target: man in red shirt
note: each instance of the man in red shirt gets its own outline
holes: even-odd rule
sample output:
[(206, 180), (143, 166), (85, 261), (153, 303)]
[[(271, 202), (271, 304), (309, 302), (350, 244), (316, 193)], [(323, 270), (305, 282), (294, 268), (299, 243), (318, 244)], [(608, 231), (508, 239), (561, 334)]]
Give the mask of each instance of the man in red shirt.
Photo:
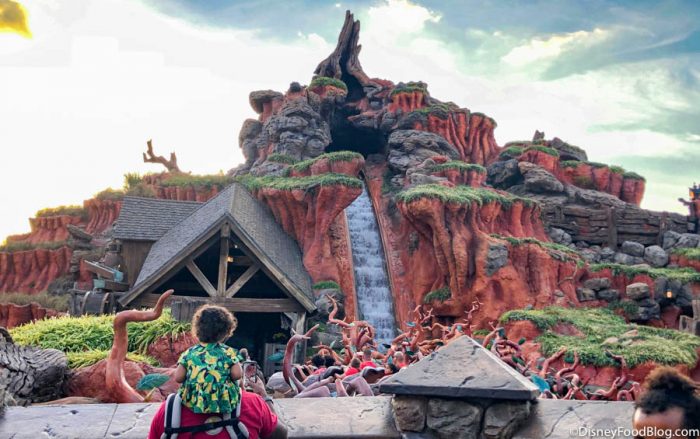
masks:
[[(287, 429), (278, 419), (274, 411), (272, 400), (267, 396), (262, 380), (250, 383), (255, 393), (241, 389), (241, 409), (240, 420), (247, 428), (249, 432), (249, 439), (287, 439)], [(181, 427), (201, 425), (209, 418), (217, 415), (207, 414), (196, 414), (183, 405), (181, 409)], [(152, 420), (149, 432), (148, 439), (160, 439), (164, 431), (165, 402), (163, 402)], [(186, 433), (178, 433), (178, 439), (230, 439), (226, 428), (222, 428), (217, 434), (211, 434), (215, 429), (208, 432)], [(260, 396), (264, 395), (265, 400)]]
[(360, 370), (364, 369), (368, 367), (374, 368), (378, 366), (372, 361), (372, 350), (369, 348), (365, 348), (363, 352), (362, 361), (360, 365)]

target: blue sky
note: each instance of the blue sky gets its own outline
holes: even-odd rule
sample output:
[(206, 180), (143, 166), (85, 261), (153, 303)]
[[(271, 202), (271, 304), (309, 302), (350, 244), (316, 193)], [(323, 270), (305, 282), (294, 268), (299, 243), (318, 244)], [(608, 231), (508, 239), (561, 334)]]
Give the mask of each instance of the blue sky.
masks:
[[(159, 170), (139, 162), (146, 139), (153, 138), (156, 151), (177, 151), (182, 168), (196, 172), (215, 172), (233, 167), (242, 159), (235, 140), (243, 119), (254, 116), (248, 105), (247, 92), (257, 89), (285, 89), (291, 81), (309, 82), (314, 66), (332, 50), (346, 9), (351, 9), (362, 23), (360, 59), (367, 74), (396, 81), (424, 80), (433, 96), (493, 116), (499, 124), (495, 135), (499, 143), (531, 137), (536, 128), (587, 149), (591, 160), (621, 165), (648, 177), (644, 208), (684, 211), (675, 198), (686, 195), (686, 187), (697, 179), (700, 162), (700, 1), (438, 1), (378, 0), (350, 2), (298, 1), (70, 0), (23, 0), (33, 38), (0, 32), (1, 119), (0, 142), (4, 158), (0, 163), (0, 203), (15, 206), (13, 213), (0, 219), (0, 237), (27, 230), (26, 218), (39, 208), (51, 205), (78, 203), (106, 186), (120, 187), (123, 172)], [(17, 181), (23, 182), (21, 191), (12, 188)]]

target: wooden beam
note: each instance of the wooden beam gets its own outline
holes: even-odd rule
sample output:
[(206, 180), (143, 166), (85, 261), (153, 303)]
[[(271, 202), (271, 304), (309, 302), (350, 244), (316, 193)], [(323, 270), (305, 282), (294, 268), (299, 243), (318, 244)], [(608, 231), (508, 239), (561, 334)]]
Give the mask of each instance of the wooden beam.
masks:
[[(274, 313), (283, 313), (288, 312), (305, 313), (304, 308), (297, 302), (293, 299), (263, 299), (241, 298), (215, 298), (199, 297), (181, 296), (174, 295), (166, 300), (166, 305), (175, 300), (180, 300), (184, 297), (189, 297), (196, 300), (202, 300), (212, 304), (220, 305), (233, 312)], [(141, 306), (154, 307), (160, 295), (158, 294), (149, 294), (147, 293), (140, 296), (133, 304)]]
[(245, 284), (249, 280), (255, 275), (260, 268), (261, 267), (256, 264), (251, 266), (232, 284), (230, 288), (227, 289), (225, 293), (225, 297), (233, 297)]
[(217, 296), (225, 296), (227, 280), (228, 263), (227, 261), (229, 253), (229, 240), (230, 230), (227, 223), (222, 227), (221, 234), (220, 244), (218, 277), (217, 290)]
[(189, 258), (186, 263), (186, 266), (202, 287), (211, 297), (216, 297), (217, 291), (196, 264), (192, 258)]

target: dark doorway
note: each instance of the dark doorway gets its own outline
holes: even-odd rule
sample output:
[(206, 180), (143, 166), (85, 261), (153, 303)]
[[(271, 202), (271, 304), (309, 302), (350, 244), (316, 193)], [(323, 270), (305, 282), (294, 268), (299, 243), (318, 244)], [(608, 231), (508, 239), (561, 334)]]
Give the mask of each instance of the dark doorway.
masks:
[(247, 348), (252, 360), (257, 361), (262, 368), (265, 360), (264, 355), (264, 348), (266, 343), (286, 343), (290, 335), (289, 329), (282, 329), (281, 320), (283, 315), (278, 313), (242, 313), (234, 313), (238, 321), (238, 326), (232, 337), (227, 340), (227, 344), (237, 349), (243, 348)]

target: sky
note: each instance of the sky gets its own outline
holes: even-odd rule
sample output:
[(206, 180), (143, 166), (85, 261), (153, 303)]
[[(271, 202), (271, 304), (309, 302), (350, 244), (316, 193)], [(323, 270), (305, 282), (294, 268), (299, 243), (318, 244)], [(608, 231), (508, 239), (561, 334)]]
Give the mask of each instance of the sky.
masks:
[(676, 198), (687, 196), (687, 187), (700, 177), (700, 1), (506, 0), (365, 0), (349, 2), (314, 0), (285, 1), (185, 0), (0, 0), (0, 237), (29, 231), (28, 218), (43, 207), (80, 203), (106, 187), (121, 188), (124, 172), (161, 172), (159, 165), (143, 164), (141, 154), (150, 138), (158, 155), (176, 151), (180, 168), (197, 174), (230, 170), (243, 160), (236, 139), (243, 120), (256, 116), (248, 103), (248, 92), (260, 89), (286, 90), (291, 81), (310, 82), (314, 67), (332, 51), (347, 8), (362, 22), (360, 59), (366, 74), (395, 81), (422, 80), (433, 97), (490, 115), (499, 123), (495, 135), (498, 143), (531, 138), (536, 129), (587, 149), (589, 160), (619, 165), (648, 178), (643, 208), (686, 212)]

